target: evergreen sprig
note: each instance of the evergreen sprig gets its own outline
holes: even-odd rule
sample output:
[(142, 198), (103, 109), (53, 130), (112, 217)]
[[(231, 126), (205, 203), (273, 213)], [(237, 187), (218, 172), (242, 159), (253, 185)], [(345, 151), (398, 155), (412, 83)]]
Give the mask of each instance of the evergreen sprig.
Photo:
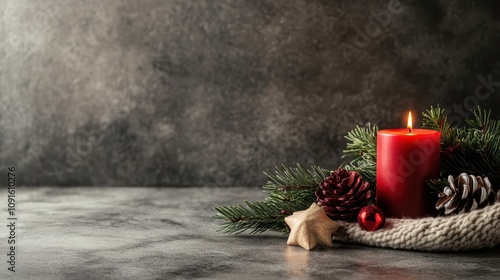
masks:
[(484, 110), (479, 107), (471, 111), (471, 116), (465, 120), (466, 125), (459, 126), (448, 120), (446, 110), (439, 107), (432, 107), (423, 114), (423, 128), (435, 129), (441, 131), (441, 173), (443, 177), (441, 182), (431, 181), (431, 187), (443, 185), (443, 181), (449, 175), (457, 176), (461, 173), (465, 172), (472, 175), (477, 175), (489, 178), (496, 192), (500, 187), (500, 121), (491, 119), (491, 111)]
[(377, 146), (376, 148), (378, 126), (369, 124), (365, 127), (358, 126), (348, 133), (345, 137), (348, 141), (346, 150), (344, 150), (342, 158), (352, 158), (349, 164), (345, 164), (343, 167), (348, 170), (353, 170), (357, 172), (368, 182), (375, 187)]
[(226, 221), (219, 230), (225, 233), (241, 233), (247, 230), (251, 230), (250, 233), (258, 233), (270, 230), (275, 231), (288, 232), (289, 228), (284, 221), (285, 217), (292, 214), (296, 211), (307, 209), (316, 199), (315, 192), (319, 187), (319, 183), (328, 175), (330, 171), (313, 165), (309, 170), (298, 164), (296, 168), (289, 168), (283, 165), (281, 168), (276, 167), (274, 172), (268, 171), (264, 173), (270, 178), (263, 188), (268, 194), (266, 198), (262, 201), (246, 201), (242, 204), (216, 207), (215, 210), (218, 211), (215, 217)]

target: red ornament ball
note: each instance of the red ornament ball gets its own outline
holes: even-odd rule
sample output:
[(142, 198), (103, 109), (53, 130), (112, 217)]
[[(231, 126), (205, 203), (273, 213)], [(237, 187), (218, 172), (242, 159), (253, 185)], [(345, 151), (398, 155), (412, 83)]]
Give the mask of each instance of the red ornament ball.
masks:
[(377, 230), (381, 228), (385, 225), (385, 215), (381, 209), (375, 205), (370, 205), (362, 208), (358, 214), (357, 221), (360, 226), (364, 229), (368, 231), (373, 231)]

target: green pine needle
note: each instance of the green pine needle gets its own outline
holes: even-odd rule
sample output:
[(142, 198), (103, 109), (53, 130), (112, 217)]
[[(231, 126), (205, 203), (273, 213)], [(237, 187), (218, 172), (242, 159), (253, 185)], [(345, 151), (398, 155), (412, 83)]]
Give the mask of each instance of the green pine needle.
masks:
[(344, 164), (342, 167), (348, 170), (352, 170), (357, 172), (368, 182), (374, 187), (375, 186), (376, 168), (376, 146), (378, 126), (369, 124), (365, 127), (360, 127), (358, 126), (348, 133), (345, 137), (348, 141), (346, 150), (344, 150), (342, 158), (350, 158), (352, 159), (349, 164)]
[(329, 175), (330, 171), (313, 165), (309, 170), (298, 164), (296, 168), (289, 168), (283, 165), (281, 168), (276, 167), (274, 173), (268, 170), (265, 174), (268, 176), (269, 180), (263, 188), (268, 194), (264, 201), (245, 201), (245, 204), (215, 207), (217, 213), (215, 218), (225, 220), (218, 231), (226, 233), (233, 233), (237, 234), (250, 230), (250, 234), (268, 231), (278, 231), (286, 233), (290, 230), (284, 221), (285, 216), (293, 214), (293, 212), (306, 209), (316, 200), (315, 193), (319, 187), (319, 183), (327, 176)]
[(465, 172), (471, 175), (481, 176), (489, 178), (495, 191), (500, 188), (500, 121), (491, 119), (491, 111), (484, 110), (479, 107), (471, 111), (471, 117), (465, 120), (466, 125), (462, 126), (455, 126), (447, 120), (446, 111), (438, 107), (432, 107), (423, 114), (423, 127), (441, 131), (441, 172), (444, 179), (449, 175), (457, 176), (461, 173)]

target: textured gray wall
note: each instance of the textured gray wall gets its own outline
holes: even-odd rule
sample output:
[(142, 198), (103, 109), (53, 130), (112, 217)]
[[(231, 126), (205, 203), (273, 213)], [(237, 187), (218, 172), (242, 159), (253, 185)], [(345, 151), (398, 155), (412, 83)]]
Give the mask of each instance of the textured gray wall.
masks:
[[(2, 1), (0, 38), (1, 42), (0, 164), (3, 171), (6, 165), (16, 165), (20, 183), (30, 185), (254, 185), (266, 181), (260, 171), (281, 163), (290, 164), (297, 162), (335, 168), (342, 160), (338, 157), (345, 145), (343, 137), (353, 126), (373, 122), (384, 128), (402, 126), (406, 111), (411, 107), (416, 113), (434, 104), (454, 107), (454, 117), (461, 118), (459, 106), (473, 106), (479, 99), (499, 117), (499, 85), (485, 80), (499, 81), (500, 6), (494, 1), (402, 1), (401, 5), (387, 1), (254, 0), (188, 1), (76, 1), (27, 1)], [(372, 10), (390, 16), (380, 29)]]

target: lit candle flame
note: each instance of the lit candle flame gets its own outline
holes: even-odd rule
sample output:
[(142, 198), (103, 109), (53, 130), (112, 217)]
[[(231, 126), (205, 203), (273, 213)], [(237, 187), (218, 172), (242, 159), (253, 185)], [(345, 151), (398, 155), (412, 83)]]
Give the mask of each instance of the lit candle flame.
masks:
[(412, 133), (412, 119), (411, 110), (408, 115), (408, 118), (407, 127), (409, 131), (409, 133)]

